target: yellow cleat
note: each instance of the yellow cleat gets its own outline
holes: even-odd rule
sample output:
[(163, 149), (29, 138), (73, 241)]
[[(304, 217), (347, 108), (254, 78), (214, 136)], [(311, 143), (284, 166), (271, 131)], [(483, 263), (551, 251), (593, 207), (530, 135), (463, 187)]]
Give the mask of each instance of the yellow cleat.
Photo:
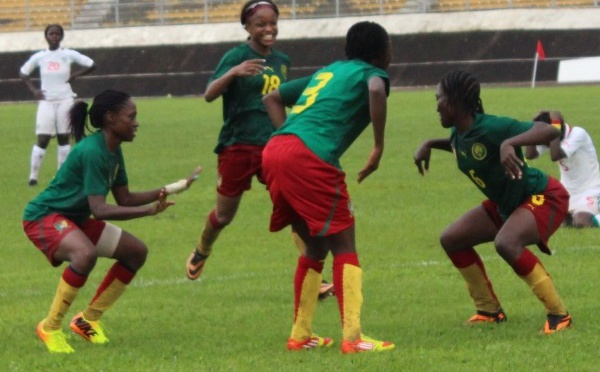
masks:
[(299, 341), (289, 338), (287, 344), (287, 349), (291, 351), (304, 350), (308, 350), (312, 349), (317, 348), (329, 347), (333, 345), (333, 340), (328, 337), (321, 337), (313, 333), (312, 336), (304, 340)]
[(395, 345), (393, 343), (386, 341), (381, 341), (375, 340), (364, 335), (361, 335), (361, 337), (354, 341), (350, 341), (344, 340), (341, 347), (344, 354), (349, 354), (363, 352), (375, 352), (386, 351), (394, 349)]
[(100, 321), (89, 321), (85, 319), (81, 313), (78, 313), (72, 320), (70, 324), (71, 329), (76, 333), (82, 336), (86, 340), (94, 344), (104, 344), (109, 342), (109, 341), (105, 334), (102, 326)]
[(37, 327), (37, 333), (39, 337), (44, 343), (49, 351), (52, 353), (74, 353), (75, 350), (68, 344), (66, 340), (67, 336), (63, 332), (61, 329), (56, 330), (52, 331), (46, 331), (42, 328), (46, 320), (42, 320)]

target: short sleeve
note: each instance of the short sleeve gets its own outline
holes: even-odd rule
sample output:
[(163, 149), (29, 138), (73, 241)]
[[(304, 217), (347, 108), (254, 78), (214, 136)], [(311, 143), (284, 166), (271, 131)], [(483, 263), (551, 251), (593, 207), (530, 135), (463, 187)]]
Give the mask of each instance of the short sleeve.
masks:
[(299, 98), (301, 97), (302, 93), (309, 83), (312, 76), (308, 76), (303, 78), (295, 79), (283, 84), (279, 87), (279, 91), (281, 98), (283, 102), (286, 106), (290, 106), (296, 103)]
[(39, 67), (39, 62), (41, 54), (38, 52), (31, 56), (20, 69), (20, 73), (21, 73), (28, 76), (38, 67)]
[(69, 50), (69, 55), (73, 62), (77, 63), (77, 64), (85, 67), (89, 67), (93, 66), (94, 62), (91, 58), (77, 51), (73, 50)]

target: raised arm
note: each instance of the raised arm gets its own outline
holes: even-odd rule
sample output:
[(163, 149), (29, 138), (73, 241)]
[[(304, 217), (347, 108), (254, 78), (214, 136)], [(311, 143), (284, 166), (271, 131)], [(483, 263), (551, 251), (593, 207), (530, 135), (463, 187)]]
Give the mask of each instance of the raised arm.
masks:
[(236, 66), (230, 69), (220, 77), (212, 81), (208, 86), (204, 94), (204, 97), (207, 102), (212, 102), (223, 94), (234, 80), (238, 77), (244, 77), (256, 75), (262, 73), (265, 67), (263, 63), (267, 62), (263, 59), (250, 59), (252, 60), (247, 60)]
[(508, 175), (514, 178), (520, 179), (522, 175), (521, 167), (524, 165), (522, 160), (516, 155), (515, 147), (539, 145), (549, 143), (560, 136), (561, 132), (552, 126), (542, 122), (534, 122), (534, 123), (531, 129), (516, 136), (507, 139), (503, 141), (500, 147), (500, 160)]

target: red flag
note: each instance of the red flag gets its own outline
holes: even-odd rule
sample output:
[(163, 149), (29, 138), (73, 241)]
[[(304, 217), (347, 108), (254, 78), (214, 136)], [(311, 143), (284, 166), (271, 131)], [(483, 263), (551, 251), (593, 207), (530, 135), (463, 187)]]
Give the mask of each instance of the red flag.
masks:
[(536, 52), (539, 58), (539, 60), (544, 60), (546, 56), (545, 57), (545, 53), (542, 44), (540, 40), (538, 40), (537, 45)]

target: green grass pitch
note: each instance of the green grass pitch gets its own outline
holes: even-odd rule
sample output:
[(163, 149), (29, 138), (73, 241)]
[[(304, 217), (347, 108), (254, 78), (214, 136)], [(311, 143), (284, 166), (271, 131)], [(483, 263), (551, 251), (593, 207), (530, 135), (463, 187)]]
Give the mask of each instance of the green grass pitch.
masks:
[[(103, 317), (111, 343), (96, 347), (75, 336), (70, 340), (76, 351), (75, 355), (50, 355), (35, 334), (35, 326), (46, 314), (63, 268), (53, 269), (22, 233), (21, 220), (23, 206), (45, 186), (56, 168), (56, 141), (51, 142), (37, 188), (27, 186), (30, 153), (34, 138), (35, 104), (0, 104), (0, 119), (3, 135), (0, 173), (2, 213), (0, 263), (0, 371), (382, 371), (592, 371), (598, 368), (600, 296), (600, 230), (560, 229), (550, 241), (554, 256), (539, 255), (572, 314), (574, 328), (547, 338), (538, 334), (546, 317), (542, 306), (527, 287), (495, 253), (491, 244), (478, 247), (509, 320), (506, 324), (476, 327), (462, 325), (474, 310), (461, 277), (443, 253), (438, 241), (441, 230), (484, 197), (456, 167), (450, 153), (433, 152), (429, 175), (420, 177), (411, 157), (422, 139), (449, 135), (439, 124), (433, 89), (393, 91), (389, 99), (385, 154), (379, 170), (358, 186), (356, 176), (367, 160), (373, 141), (370, 126), (342, 159), (356, 214), (357, 245), (364, 274), (363, 331), (369, 336), (396, 342), (397, 349), (387, 353), (345, 356), (339, 350), (341, 332), (339, 315), (334, 297), (319, 303), (313, 329), (320, 334), (333, 337), (337, 345), (327, 350), (292, 353), (285, 350), (293, 316), (293, 278), (297, 255), (288, 232), (268, 233), (271, 202), (263, 186), (254, 181), (253, 189), (245, 195), (236, 219), (221, 235), (200, 281), (187, 281), (184, 264), (199, 235), (205, 216), (214, 205), (216, 156), (212, 153), (221, 123), (221, 103), (206, 104), (202, 98), (137, 99), (140, 125), (135, 142), (123, 144), (131, 190), (152, 189), (185, 176), (198, 164), (205, 168), (198, 181), (188, 192), (173, 197), (177, 204), (159, 216), (116, 223), (144, 241), (151, 249), (147, 262), (118, 303)], [(600, 86), (564, 86), (533, 88), (484, 87), (482, 97), (486, 112), (528, 120), (541, 108), (561, 109), (570, 124), (584, 126), (600, 145)], [(86, 305), (112, 261), (101, 258), (67, 316), (68, 320)], [(532, 164), (558, 177), (558, 168), (545, 157)], [(324, 271), (325, 279), (331, 279), (331, 257)]]

